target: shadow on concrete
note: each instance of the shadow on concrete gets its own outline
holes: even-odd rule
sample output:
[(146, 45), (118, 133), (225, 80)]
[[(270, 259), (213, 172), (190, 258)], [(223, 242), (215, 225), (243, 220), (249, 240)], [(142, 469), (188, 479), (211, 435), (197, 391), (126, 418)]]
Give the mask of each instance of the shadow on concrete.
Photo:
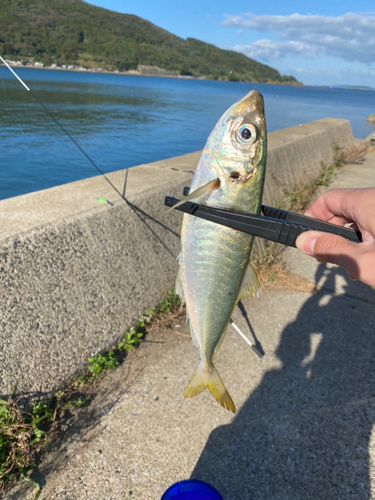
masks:
[(333, 295), (337, 276), (346, 280), (345, 292), (352, 294), (352, 283), (341, 268), (328, 269), (324, 263), (318, 267), (316, 278), (324, 288), (311, 296), (302, 307), (295, 321), (284, 328), (276, 354), (281, 363), (281, 368), (266, 372), (261, 383), (244, 404), (230, 425), (218, 427), (211, 434), (203, 452), (192, 474), (192, 478), (205, 480), (217, 488), (226, 500), (263, 499), (370, 499), (369, 454), (369, 441), (375, 417), (375, 309), (373, 305), (346, 295)]

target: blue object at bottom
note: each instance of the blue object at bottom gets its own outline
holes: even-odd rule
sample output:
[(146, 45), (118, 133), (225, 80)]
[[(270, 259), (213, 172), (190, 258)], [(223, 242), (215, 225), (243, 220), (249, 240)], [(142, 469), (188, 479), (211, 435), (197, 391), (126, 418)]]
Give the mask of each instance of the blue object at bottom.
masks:
[(161, 500), (223, 500), (223, 498), (215, 488), (206, 483), (202, 481), (196, 480), (185, 480), (177, 483), (169, 487), (167, 491), (163, 495)]

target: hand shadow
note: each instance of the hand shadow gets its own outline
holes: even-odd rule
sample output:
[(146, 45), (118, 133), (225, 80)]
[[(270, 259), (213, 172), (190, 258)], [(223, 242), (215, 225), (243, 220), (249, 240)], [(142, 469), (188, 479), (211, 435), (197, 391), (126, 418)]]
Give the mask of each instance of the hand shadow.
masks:
[(375, 415), (375, 337), (374, 333), (375, 309), (373, 305), (342, 295), (332, 294), (337, 276), (346, 280), (346, 289), (350, 288), (350, 280), (340, 268), (329, 268), (323, 263), (318, 269), (316, 277), (324, 288), (313, 294), (304, 304), (294, 322), (288, 324), (282, 333), (276, 353), (283, 367), (266, 372), (261, 383), (249, 397), (230, 425), (218, 427), (211, 434), (203, 452), (192, 474), (192, 478), (205, 480), (217, 488), (225, 500), (286, 499), (370, 499), (369, 455), (368, 446)]

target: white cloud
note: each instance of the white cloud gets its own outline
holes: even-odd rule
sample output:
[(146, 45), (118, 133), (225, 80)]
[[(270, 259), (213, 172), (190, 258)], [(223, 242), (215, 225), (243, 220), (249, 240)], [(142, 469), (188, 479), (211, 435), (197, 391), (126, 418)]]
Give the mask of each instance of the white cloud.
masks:
[(262, 39), (247, 45), (237, 45), (233, 47), (233, 50), (243, 53), (252, 58), (257, 59), (269, 60), (272, 59), (278, 59), (283, 57), (287, 54), (297, 55), (303, 55), (304, 57), (311, 58), (321, 55), (325, 55), (325, 53), (321, 47), (310, 45), (304, 42), (296, 41), (276, 42), (266, 39)]
[(221, 23), (222, 26), (253, 30), (260, 32), (273, 32), (279, 40), (275, 41), (264, 39), (245, 45), (235, 45), (234, 50), (242, 52), (251, 57), (265, 60), (278, 59), (288, 54), (299, 55), (310, 58), (325, 55), (341, 58), (348, 61), (358, 61), (364, 63), (370, 63), (375, 61), (375, 16), (370, 14), (361, 14), (349, 13), (335, 17), (316, 15), (306, 15), (294, 14), (286, 16), (259, 16), (249, 13), (236, 16), (226, 15), (226, 20)]

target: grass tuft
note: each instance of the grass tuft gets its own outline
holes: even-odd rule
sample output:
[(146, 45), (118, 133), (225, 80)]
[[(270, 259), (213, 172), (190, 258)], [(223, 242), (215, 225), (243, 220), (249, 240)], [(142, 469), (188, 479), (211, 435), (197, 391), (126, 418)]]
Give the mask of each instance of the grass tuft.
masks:
[(162, 312), (169, 313), (173, 310), (180, 306), (181, 306), (181, 300), (174, 289), (172, 290), (167, 292), (167, 296), (166, 297), (161, 303), (159, 307), (159, 312)]
[(36, 494), (34, 500), (38, 498), (40, 494), (40, 489), (39, 485), (30, 479), (27, 474), (35, 465), (36, 456), (39, 450), (38, 444), (47, 439), (46, 431), (43, 429), (44, 423), (52, 421), (52, 412), (46, 403), (42, 401), (34, 402), (32, 407), (31, 412), (22, 411), (18, 406), (17, 402), (10, 396), (7, 401), (0, 399), (0, 491), (4, 489), (5, 482), (12, 480), (17, 472), (26, 480), (33, 483), (37, 488)]

